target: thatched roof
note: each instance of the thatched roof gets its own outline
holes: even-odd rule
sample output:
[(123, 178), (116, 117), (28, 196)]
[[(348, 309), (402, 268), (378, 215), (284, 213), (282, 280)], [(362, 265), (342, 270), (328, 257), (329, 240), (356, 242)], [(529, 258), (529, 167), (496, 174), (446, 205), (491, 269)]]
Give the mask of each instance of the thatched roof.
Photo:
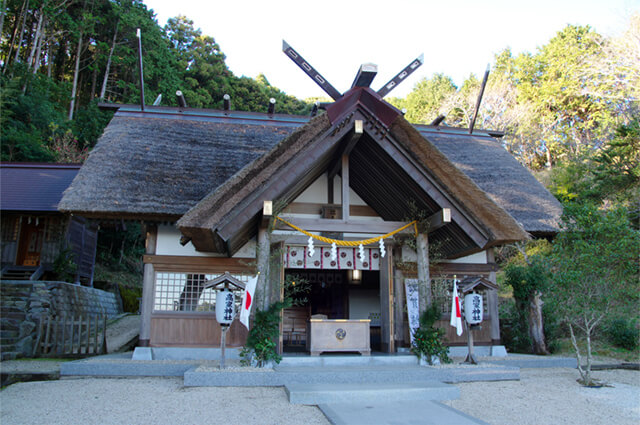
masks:
[[(401, 113), (384, 102), (369, 88), (358, 88), (351, 91), (329, 108), (326, 115), (315, 119), (282, 141), (262, 157), (246, 167), (232, 179), (216, 189), (177, 222), (182, 234), (191, 238), (197, 249), (233, 253), (255, 232), (255, 226), (245, 226), (257, 221), (263, 199), (293, 200), (304, 188), (300, 181), (311, 182), (327, 169), (327, 159), (335, 161), (335, 151), (347, 141), (333, 136), (343, 129), (351, 127), (350, 118), (355, 114), (364, 120), (367, 130), (350, 155), (354, 178), (349, 184), (364, 200), (386, 220), (401, 220), (407, 216), (406, 206), (413, 201), (417, 201), (421, 210), (431, 214), (444, 207), (452, 208), (456, 221), (434, 237), (445, 243), (448, 254), (457, 255), (497, 244), (526, 239), (527, 234), (506, 211), (497, 205), (468, 177), (402, 117)], [(400, 157), (407, 154), (413, 156), (417, 165), (403, 162)], [(381, 126), (388, 127), (389, 133), (381, 137)], [(278, 172), (287, 166), (286, 181)]]
[[(248, 196), (275, 173), (292, 165), (292, 160), (298, 152), (334, 125), (336, 117), (345, 111), (335, 108), (309, 122), (309, 117), (301, 117), (187, 109), (147, 107), (145, 112), (122, 107), (117, 113), (59, 204), (60, 210), (92, 217), (158, 220), (176, 220), (183, 217), (180, 224), (185, 233), (197, 233), (198, 229), (207, 228), (214, 232), (216, 225), (229, 220), (228, 214), (234, 206), (242, 207), (256, 201)], [(452, 200), (473, 220), (481, 222), (493, 240), (509, 240), (523, 235), (511, 216), (529, 232), (555, 232), (561, 211), (560, 206), (550, 193), (493, 138), (483, 131), (476, 131), (472, 137), (463, 130), (444, 127), (412, 126), (389, 105), (370, 96), (360, 106), (370, 115), (372, 109), (379, 108), (379, 117), (395, 142), (429, 173), (435, 184), (445, 187)], [(404, 175), (405, 170), (392, 159), (393, 153), (386, 152), (370, 137), (358, 143), (352, 154), (352, 188), (386, 220), (403, 220), (404, 199), (425, 190), (414, 184), (394, 193), (394, 186), (407, 180), (390, 181), (389, 175)], [(322, 168), (335, 159), (338, 144), (316, 156), (314, 169), (298, 182), (298, 186), (322, 172)], [(384, 196), (376, 201), (375, 194), (367, 193), (367, 180), (389, 185), (381, 190)], [(446, 225), (442, 237), (459, 236), (461, 229)], [(427, 210), (438, 208), (434, 200), (425, 199), (422, 207)], [(253, 216), (247, 212), (245, 233), (250, 231)], [(216, 236), (211, 232), (205, 245), (211, 246)], [(343, 104), (353, 101), (346, 95)], [(374, 162), (371, 149), (377, 150)]]
[(446, 128), (441, 131), (435, 131), (424, 126), (416, 126), (425, 138), (432, 143), (462, 171), (474, 181), (494, 202), (505, 210), (529, 232), (535, 234), (557, 233), (559, 229), (558, 225), (562, 211), (561, 204), (551, 193), (502, 146), (499, 140), (481, 135), (459, 135), (446, 132)]
[(277, 142), (291, 133), (295, 127), (270, 123), (263, 124), (181, 119), (170, 115), (150, 114), (140, 117), (125, 113), (119, 113), (113, 118), (74, 181), (66, 192), (58, 209), (92, 217), (105, 217), (155, 219), (176, 219), (247, 164), (267, 151)]

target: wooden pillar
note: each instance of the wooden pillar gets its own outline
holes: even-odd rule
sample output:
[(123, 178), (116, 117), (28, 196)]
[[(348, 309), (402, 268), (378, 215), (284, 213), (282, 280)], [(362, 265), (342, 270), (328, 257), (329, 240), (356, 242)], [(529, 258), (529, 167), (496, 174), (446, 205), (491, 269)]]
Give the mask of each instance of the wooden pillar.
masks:
[[(140, 306), (141, 320), (139, 339), (139, 346), (144, 347), (148, 347), (150, 343), (151, 314), (153, 309), (155, 285), (155, 271), (152, 263), (145, 263), (143, 271), (143, 285), (142, 298)], [(148, 255), (155, 255), (156, 251), (157, 237), (157, 225), (151, 224), (146, 226), (146, 244), (145, 253)]]
[(270, 300), (269, 273), (270, 247), (270, 235), (266, 226), (261, 226), (258, 230), (258, 239), (257, 244), (258, 248), (257, 257), (257, 268), (260, 273), (256, 285), (256, 291), (257, 307), (265, 311), (274, 300)]
[(383, 352), (395, 352), (395, 343), (393, 335), (394, 323), (393, 305), (394, 301), (392, 256), (393, 258), (393, 247), (389, 244), (386, 248), (387, 254), (384, 258), (380, 258), (380, 307), (381, 313), (380, 317), (381, 325), (381, 348)]
[(429, 267), (429, 248), (428, 237), (426, 233), (420, 233), (416, 236), (417, 256), (417, 268), (419, 284), (419, 305), (420, 317), (432, 303), (431, 285)]
[[(499, 303), (497, 290), (491, 290), (487, 292), (487, 306), (491, 320), (491, 329), (490, 336), (491, 334), (492, 345), (501, 345), (499, 315)], [(490, 264), (495, 264), (495, 257), (493, 248), (491, 248), (486, 251), (487, 255), (487, 262)], [(490, 271), (488, 280), (497, 285), (496, 275), (496, 271)]]
[(341, 193), (342, 215), (342, 220), (349, 221), (349, 207), (350, 201), (349, 197), (350, 193), (349, 188), (349, 159), (348, 155), (342, 155), (341, 160), (342, 169), (341, 176)]
[(404, 324), (404, 315), (406, 302), (404, 292), (404, 276), (402, 271), (395, 265), (402, 261), (402, 245), (395, 245), (393, 251), (393, 277), (394, 301), (393, 305), (394, 317), (394, 325), (393, 334), (396, 349), (404, 344), (405, 327)]

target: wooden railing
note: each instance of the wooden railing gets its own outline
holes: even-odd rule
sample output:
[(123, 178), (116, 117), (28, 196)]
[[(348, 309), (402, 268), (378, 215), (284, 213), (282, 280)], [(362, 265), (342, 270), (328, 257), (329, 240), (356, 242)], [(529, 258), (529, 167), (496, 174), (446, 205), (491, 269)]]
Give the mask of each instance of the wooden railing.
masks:
[(34, 357), (82, 357), (107, 353), (106, 336), (106, 315), (82, 316), (44, 316), (40, 318), (37, 337), (33, 352)]

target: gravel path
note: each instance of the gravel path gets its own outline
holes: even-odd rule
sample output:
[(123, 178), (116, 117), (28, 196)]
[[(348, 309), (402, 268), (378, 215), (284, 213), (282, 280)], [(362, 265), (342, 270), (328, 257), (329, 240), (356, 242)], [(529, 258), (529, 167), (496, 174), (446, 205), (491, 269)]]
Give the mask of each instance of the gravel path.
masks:
[(182, 386), (183, 378), (96, 379), (92, 378), (14, 384), (0, 392), (0, 424), (5, 425), (61, 425), (65, 424), (102, 425), (149, 425), (203, 424), (248, 425), (254, 424), (275, 425), (324, 425), (329, 423), (317, 407), (290, 405), (283, 388), (254, 387), (250, 388), (186, 388)]
[[(96, 378), (13, 384), (0, 392), (0, 421), (1, 425), (58, 424), (117, 424), (130, 425), (155, 424), (162, 425), (223, 423), (227, 425), (244, 425), (329, 424), (317, 407), (290, 405), (283, 389), (262, 387), (244, 388), (182, 387), (182, 378), (98, 379)], [(521, 381), (483, 382), (456, 384), (462, 393), (460, 399), (444, 403), (493, 425), (578, 425), (595, 424), (638, 425), (640, 421), (640, 372), (625, 370), (597, 371), (594, 376), (613, 385), (597, 389), (581, 387), (576, 381), (579, 376), (575, 369), (559, 368), (542, 369), (521, 369)], [(224, 413), (214, 406), (222, 406)]]
[(594, 388), (586, 388), (578, 384), (579, 373), (576, 369), (560, 368), (545, 368), (543, 369), (521, 369), (521, 380), (487, 383), (480, 382), (456, 384), (460, 389), (460, 399), (443, 403), (494, 425), (578, 425), (595, 424), (638, 425), (640, 421), (640, 372), (627, 370), (593, 371), (595, 378), (609, 383), (612, 387)]

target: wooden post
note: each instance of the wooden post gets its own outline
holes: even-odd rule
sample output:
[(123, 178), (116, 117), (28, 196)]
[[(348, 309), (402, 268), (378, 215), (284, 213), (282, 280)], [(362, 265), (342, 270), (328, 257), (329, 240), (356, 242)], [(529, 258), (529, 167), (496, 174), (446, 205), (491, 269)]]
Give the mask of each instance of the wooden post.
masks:
[(466, 321), (464, 321), (467, 333), (468, 354), (464, 362), (472, 364), (477, 365), (477, 361), (474, 354), (474, 343), (472, 325), (470, 325)]
[[(501, 341), (500, 334), (499, 311), (499, 307), (498, 292), (495, 290), (490, 290), (486, 292), (487, 300), (487, 307), (488, 307), (491, 326), (490, 333), (492, 345), (500, 345)], [(495, 263), (495, 257), (493, 248), (491, 248), (486, 251), (487, 255), (487, 261), (490, 265)], [(496, 271), (490, 271), (488, 280), (497, 285), (496, 275)]]
[(259, 274), (256, 286), (256, 300), (258, 301), (257, 305), (262, 310), (267, 310), (272, 300), (270, 300), (269, 273), (270, 247), (270, 236), (266, 226), (261, 226), (258, 230), (258, 242), (257, 267), (260, 274)]
[(350, 202), (349, 195), (349, 156), (344, 154), (341, 158), (342, 171), (341, 180), (341, 193), (342, 215), (342, 221), (349, 221), (349, 206)]
[(394, 330), (393, 330), (396, 349), (404, 343), (404, 308), (405, 304), (404, 289), (404, 276), (402, 270), (395, 266), (397, 263), (402, 261), (402, 245), (395, 245), (393, 252), (393, 272), (394, 304)]
[[(148, 347), (150, 343), (150, 338), (151, 316), (153, 308), (154, 299), (155, 277), (155, 271), (152, 263), (145, 263), (143, 271), (143, 289), (142, 298), (140, 306), (141, 320), (139, 339), (139, 346), (144, 347)], [(145, 253), (148, 255), (155, 255), (156, 251), (157, 237), (157, 226), (151, 224), (146, 226), (146, 246)]]
[(381, 325), (381, 351), (390, 353), (395, 351), (395, 343), (393, 335), (393, 276), (392, 263), (391, 259), (393, 254), (393, 249), (391, 245), (386, 246), (387, 254), (384, 258), (380, 258), (380, 303), (381, 313), (380, 317)]
[(416, 236), (417, 256), (417, 264), (419, 295), (419, 311), (421, 316), (432, 303), (431, 285), (429, 267), (429, 248), (428, 237), (426, 233), (420, 233)]
[(71, 320), (70, 339), (70, 354), (74, 354), (74, 350), (75, 328), (75, 314), (71, 314)]
[(94, 336), (94, 353), (97, 354), (99, 353), (98, 344), (99, 324), (99, 316), (95, 314), (95, 320), (94, 327), (95, 331)]
[(221, 352), (220, 369), (225, 369), (225, 358), (226, 338), (226, 334), (230, 326), (226, 325), (221, 325)]
[(36, 338), (36, 342), (34, 345), (33, 354), (34, 358), (36, 355), (41, 353), (40, 344), (41, 346), (43, 335), (43, 317), (42, 314), (39, 318), (38, 333), (37, 340)]
[(62, 322), (61, 343), (61, 348), (60, 352), (65, 355), (66, 349), (66, 323), (67, 325), (66, 317), (66, 313), (64, 313), (62, 317)]

